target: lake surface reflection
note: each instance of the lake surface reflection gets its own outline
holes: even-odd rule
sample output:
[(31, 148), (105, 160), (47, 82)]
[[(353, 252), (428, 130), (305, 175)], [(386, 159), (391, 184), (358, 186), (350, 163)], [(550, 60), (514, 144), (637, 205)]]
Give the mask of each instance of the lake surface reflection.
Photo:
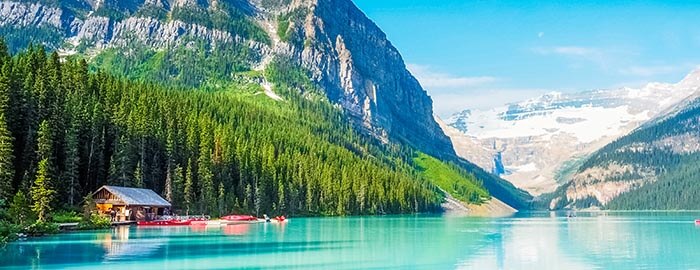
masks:
[(680, 212), (626, 213), (618, 212), (584, 213), (573, 219), (556, 213), (543, 212), (539, 213), (521, 213), (513, 217), (496, 219), (434, 216), (407, 216), (328, 218), (296, 218), (285, 224), (232, 225), (220, 227), (168, 227), (156, 228), (120, 227), (108, 231), (69, 233), (12, 243), (0, 251), (0, 269), (257, 269), (280, 268), (311, 269), (598, 269), (700, 269), (700, 228), (692, 224), (700, 213)]

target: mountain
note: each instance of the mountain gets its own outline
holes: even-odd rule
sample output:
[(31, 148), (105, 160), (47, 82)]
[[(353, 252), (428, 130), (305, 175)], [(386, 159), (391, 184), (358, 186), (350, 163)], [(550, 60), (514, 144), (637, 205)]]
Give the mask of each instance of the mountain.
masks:
[[(92, 1), (80, 0), (58, 1), (0, 1), (0, 35), (5, 36), (11, 52), (19, 52), (30, 44), (40, 44), (66, 59), (87, 58), (91, 71), (99, 73), (105, 72), (131, 82), (152, 83), (165, 88), (197, 89), (207, 93), (232, 91), (247, 97), (256, 96), (251, 102), (258, 103), (258, 93), (278, 102), (264, 105), (274, 114), (280, 106), (291, 106), (299, 121), (318, 121), (322, 127), (341, 127), (344, 120), (352, 124), (352, 132), (342, 129), (338, 132), (306, 126), (290, 126), (317, 135), (316, 139), (350, 150), (359, 159), (379, 159), (384, 167), (398, 173), (408, 173), (417, 179), (428, 180), (439, 186), (435, 179), (424, 179), (418, 171), (425, 170), (415, 157), (425, 153), (445, 163), (441, 168), (461, 167), (454, 172), (460, 174), (468, 187), (487, 188), (490, 193), (517, 208), (527, 207), (530, 196), (499, 178), (484, 172), (467, 161), (457, 158), (450, 141), (433, 118), (432, 101), (414, 77), (408, 72), (399, 53), (386, 38), (385, 34), (349, 0), (286, 0), (280, 1), (258, 0), (136, 0), (120, 1), (112, 0)], [(110, 137), (104, 146), (111, 151), (117, 147), (120, 137)], [(464, 190), (453, 190), (456, 186), (442, 188), (459, 198)], [(343, 112), (339, 115), (324, 107), (326, 103)], [(482, 190), (470, 190), (464, 194), (482, 194)], [(180, 166), (187, 167), (188, 160), (179, 160)], [(135, 167), (139, 162), (129, 162), (128, 168)], [(314, 102), (298, 100), (299, 96)]]
[[(504, 178), (535, 195), (553, 192), (561, 185), (567, 183), (588, 155), (650, 120), (667, 113), (698, 90), (700, 74), (696, 71), (687, 76), (683, 81), (675, 84), (651, 83), (639, 88), (623, 88), (608, 90), (599, 90), (568, 94), (554, 92), (526, 101), (488, 110), (465, 110), (450, 117), (443, 128), (452, 139), (456, 152), (462, 157), (473, 161), (484, 169), (499, 174)], [(608, 194), (607, 187), (591, 187), (591, 191), (585, 194)]]
[[(168, 0), (38, 1), (0, 2), (0, 34), (5, 35), (11, 48), (23, 48), (31, 41), (42, 43), (50, 49), (59, 49), (63, 54), (82, 53), (90, 55), (99, 66), (125, 74), (133, 78), (149, 78), (195, 86), (213, 85), (240, 77), (235, 73), (250, 70), (262, 70), (274, 59), (286, 58), (308, 70), (313, 80), (319, 82), (331, 101), (342, 106), (355, 124), (384, 141), (390, 138), (403, 140), (433, 155), (452, 152), (450, 142), (432, 118), (432, 102), (415, 78), (408, 72), (398, 51), (394, 48), (380, 29), (349, 1), (343, 0), (248, 1), (186, 0)], [(175, 66), (164, 70), (152, 68), (171, 63)]]
[(552, 206), (597, 207), (604, 207), (609, 209), (638, 210), (662, 209), (679, 210), (698, 209), (700, 202), (700, 185), (698, 181), (700, 169), (697, 165), (700, 160), (700, 102), (697, 92), (680, 105), (667, 113), (645, 124), (631, 133), (605, 146), (588, 157), (573, 175), (571, 182), (561, 187), (553, 196)]

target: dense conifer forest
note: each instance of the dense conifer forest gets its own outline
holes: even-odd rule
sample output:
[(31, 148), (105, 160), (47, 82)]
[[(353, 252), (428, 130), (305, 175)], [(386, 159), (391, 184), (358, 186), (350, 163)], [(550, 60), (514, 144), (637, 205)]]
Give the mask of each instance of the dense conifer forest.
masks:
[[(341, 215), (419, 212), (437, 210), (443, 199), (441, 192), (411, 162), (418, 153), (408, 147), (394, 144), (381, 144), (354, 131), (339, 108), (333, 106), (300, 69), (283, 62), (275, 62), (261, 75), (275, 84), (275, 91), (285, 99), (278, 102), (264, 95), (259, 84), (234, 84), (218, 91), (180, 88), (126, 80), (100, 71), (91, 72), (86, 60), (76, 58), (61, 59), (57, 53), (47, 53), (41, 46), (33, 46), (12, 56), (4, 44), (0, 45), (0, 199), (11, 203), (17, 196), (31, 204), (35, 218), (48, 219), (52, 210), (74, 208), (83, 203), (83, 197), (103, 185), (113, 185), (150, 188), (170, 200), (181, 213), (218, 215), (236, 212), (300, 215)], [(473, 201), (478, 203), (488, 194), (474, 177), (460, 171), (464, 181), (473, 181), (467, 186), (477, 190), (462, 190)]]

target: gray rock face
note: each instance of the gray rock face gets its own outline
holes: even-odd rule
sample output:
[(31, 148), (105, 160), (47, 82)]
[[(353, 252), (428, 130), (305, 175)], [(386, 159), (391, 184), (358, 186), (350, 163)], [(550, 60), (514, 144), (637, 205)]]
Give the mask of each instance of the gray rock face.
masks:
[[(406, 68), (399, 52), (387, 39), (384, 33), (349, 0), (290, 0), (284, 1), (262, 0), (74, 0), (91, 9), (83, 11), (84, 16), (65, 16), (74, 12), (60, 6), (50, 7), (45, 5), (4, 1), (0, 2), (0, 26), (9, 25), (20, 27), (37, 26), (48, 26), (60, 29), (65, 36), (66, 43), (87, 45), (92, 53), (107, 48), (122, 48), (128, 45), (138, 44), (161, 50), (185, 45), (193, 38), (207, 42), (214, 48), (234, 43), (243, 44), (262, 56), (260, 63), (249, 63), (255, 67), (263, 68), (274, 57), (286, 57), (311, 71), (312, 79), (321, 84), (330, 100), (342, 106), (355, 124), (368, 133), (382, 140), (398, 140), (407, 142), (428, 153), (439, 156), (454, 155), (452, 145), (433, 118), (432, 101), (417, 81)], [(181, 21), (132, 16), (135, 12), (148, 5), (162, 8), (169, 12), (172, 8), (194, 6), (214, 10), (222, 6), (238, 8), (268, 32), (272, 41), (270, 45), (253, 40), (246, 40), (237, 34)], [(300, 18), (292, 23), (289, 29), (299, 40), (280, 41), (277, 37), (277, 19), (281, 15), (300, 10)], [(127, 16), (118, 21), (92, 14), (102, 7), (123, 12)]]
[(124, 47), (135, 42), (147, 46), (157, 49), (165, 49), (170, 47), (183, 45), (185, 41), (184, 37), (195, 37), (202, 39), (215, 46), (221, 43), (234, 42), (244, 42), (241, 38), (230, 33), (213, 29), (209, 29), (200, 25), (194, 24), (189, 24), (179, 21), (171, 21), (164, 23), (156, 19), (139, 17), (131, 17), (119, 22), (115, 22), (105, 17), (90, 17), (78, 27), (78, 31), (76, 37), (78, 41), (86, 41), (92, 44), (95, 48), (100, 49), (110, 47)]
[(360, 126), (380, 138), (399, 138), (405, 140), (423, 150), (435, 155), (453, 154), (452, 145), (433, 118), (432, 101), (416, 79), (408, 71), (398, 51), (387, 39), (385, 34), (350, 1), (344, 0), (297, 0), (286, 6), (269, 7), (262, 3), (257, 3), (260, 10), (266, 10), (273, 15), (300, 9), (308, 10), (302, 24), (293, 25), (292, 31), (303, 37), (304, 41), (296, 44), (285, 44), (276, 48), (277, 52), (290, 55), (292, 59), (296, 59), (306, 68), (312, 71), (313, 78), (323, 84), (329, 98), (341, 104)]
[(51, 27), (62, 28), (62, 18), (63, 10), (39, 4), (35, 4), (12, 2), (4, 2), (0, 2), (0, 26), (9, 25), (17, 27), (26, 27), (30, 26), (41, 27), (46, 26)]

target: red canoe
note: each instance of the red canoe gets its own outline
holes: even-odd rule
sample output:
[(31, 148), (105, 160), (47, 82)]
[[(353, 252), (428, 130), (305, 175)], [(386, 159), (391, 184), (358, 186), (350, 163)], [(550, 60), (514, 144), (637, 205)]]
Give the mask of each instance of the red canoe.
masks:
[(282, 216), (278, 216), (274, 218), (277, 222), (284, 222), (286, 221), (286, 217)]
[(256, 221), (259, 219), (255, 217), (248, 215), (231, 215), (227, 216), (221, 217), (221, 220), (232, 221), (242, 221), (240, 222), (247, 221)]
[(700, 225), (700, 219), (696, 220), (695, 219), (695, 223), (696, 225)]
[(186, 226), (191, 224), (192, 220), (178, 220), (172, 219), (174, 220), (161, 220), (145, 221), (141, 221), (137, 222), (138, 227), (139, 226)]
[(253, 216), (247, 215), (231, 215), (227, 216), (221, 217), (220, 222), (222, 224), (244, 224), (259, 223), (265, 221), (263, 220)]

